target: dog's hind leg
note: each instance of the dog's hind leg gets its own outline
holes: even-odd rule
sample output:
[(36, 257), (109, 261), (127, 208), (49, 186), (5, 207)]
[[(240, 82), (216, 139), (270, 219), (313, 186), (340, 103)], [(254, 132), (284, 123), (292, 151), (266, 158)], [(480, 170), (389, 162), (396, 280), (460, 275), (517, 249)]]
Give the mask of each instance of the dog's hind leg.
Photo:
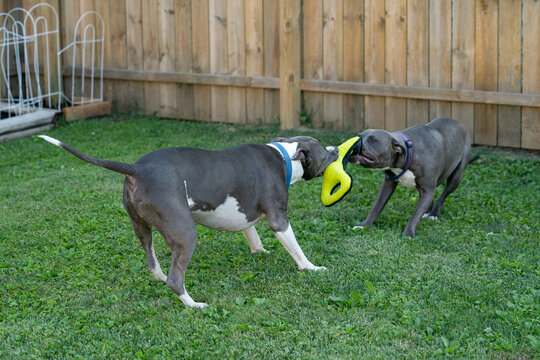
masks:
[(436, 219), (439, 217), (441, 209), (444, 203), (446, 198), (457, 188), (462, 179), (463, 173), (468, 162), (468, 156), (466, 159), (461, 161), (460, 163), (447, 179), (446, 182), (445, 187), (442, 193), (430, 210), (426, 213), (425, 217), (432, 219)]
[(251, 227), (242, 231), (244, 235), (247, 240), (251, 250), (251, 253), (255, 253), (262, 252), (269, 253), (263, 246), (260, 239), (255, 227), (256, 226), (251, 226)]
[(152, 236), (152, 231), (150, 226), (141, 222), (139, 222), (131, 218), (132, 226), (136, 235), (139, 239), (142, 246), (147, 256), (147, 265), (150, 272), (157, 280), (165, 282), (167, 281), (167, 277), (162, 271), (159, 263), (156, 257), (153, 245)]
[[(164, 238), (171, 251), (171, 264), (166, 283), (177, 295), (184, 304), (189, 307), (204, 307), (209, 306), (205, 303), (199, 302), (195, 302), (187, 292), (185, 288), (185, 276), (186, 270), (195, 248), (197, 234), (195, 224), (188, 209), (174, 206), (171, 208), (158, 210), (158, 212), (164, 216), (163, 221), (156, 227)], [(174, 214), (174, 216), (168, 216), (168, 214)]]
[[(422, 217), (429, 208), (433, 202), (434, 192), (430, 186), (426, 189), (418, 189), (419, 194), (419, 198), (413, 215), (408, 222), (402, 234), (403, 237), (407, 237), (414, 238), (416, 228)], [(432, 187), (435, 188), (434, 184)]]

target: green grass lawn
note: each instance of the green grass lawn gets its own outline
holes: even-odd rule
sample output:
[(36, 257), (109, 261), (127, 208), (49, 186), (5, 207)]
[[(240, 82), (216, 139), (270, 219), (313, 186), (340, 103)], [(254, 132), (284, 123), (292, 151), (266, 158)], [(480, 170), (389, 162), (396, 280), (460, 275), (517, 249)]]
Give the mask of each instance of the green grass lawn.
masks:
[[(0, 144), (0, 359), (55, 358), (295, 359), (454, 358), (532, 359), (540, 357), (540, 159), (538, 155), (479, 147), (472, 149), (482, 157), (468, 168), (458, 189), (449, 197), (437, 222), (422, 220), (415, 239), (400, 238), (418, 197), (416, 191), (399, 186), (374, 227), (355, 232), (350, 228), (366, 216), (376, 196), (383, 174), (351, 166), (347, 167), (356, 181), (350, 194), (337, 205), (326, 209), (320, 201), (321, 178), (290, 187), (289, 217), (300, 246), (315, 265), (328, 267), (327, 272), (300, 272), (263, 220), (257, 225), (263, 244), (271, 253), (252, 255), (241, 233), (229, 233), (198, 227), (198, 243), (187, 273), (187, 289), (194, 300), (210, 303), (207, 309), (187, 309), (166, 285), (155, 280), (147, 270), (145, 256), (122, 205), (123, 176), (85, 163), (65, 151), (35, 137)], [(63, 125), (47, 133), (91, 155), (130, 163), (151, 150), (173, 146), (191, 146), (218, 149), (243, 143), (265, 143), (278, 136), (312, 135), (326, 145), (336, 145), (351, 137), (352, 133), (310, 130), (280, 131), (276, 126), (252, 127), (164, 120), (132, 114)], [(156, 253), (166, 274), (171, 252), (155, 232)]]

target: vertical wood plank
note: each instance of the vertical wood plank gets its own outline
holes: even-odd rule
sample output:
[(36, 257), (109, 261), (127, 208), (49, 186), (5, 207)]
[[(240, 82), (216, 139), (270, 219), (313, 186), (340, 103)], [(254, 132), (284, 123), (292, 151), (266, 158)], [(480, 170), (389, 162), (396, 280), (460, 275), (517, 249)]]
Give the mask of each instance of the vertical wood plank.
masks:
[[(475, 44), (476, 48), (475, 57), (475, 72), (476, 84), (475, 89), (482, 90), (497, 91), (498, 87), (497, 76), (494, 75), (498, 73), (498, 53), (497, 49), (498, 43), (498, 1), (488, 0), (476, 0), (476, 17)], [(475, 112), (474, 141), (476, 144), (489, 145), (493, 146), (497, 144), (497, 106), (488, 104), (475, 104)]]
[[(304, 0), (303, 5), (303, 78), (323, 80), (323, 0)], [(304, 92), (304, 109), (311, 118), (312, 125), (317, 128), (321, 128), (323, 123), (323, 97), (322, 93), (312, 92)]]
[[(271, 77), (279, 77), (279, 1), (273, 0), (263, 0), (264, 28), (264, 75)], [(279, 90), (264, 90), (264, 117), (263, 122), (268, 123), (277, 122), (280, 114), (280, 94)]]
[[(344, 0), (343, 7), (343, 59), (344, 63), (343, 68), (343, 81), (364, 82), (364, 0)], [(344, 95), (343, 100), (344, 129), (358, 131), (364, 128), (364, 116), (363, 112), (364, 108), (364, 97), (355, 95)]]
[[(406, 52), (407, 40), (407, 0), (386, 0), (386, 30), (385, 34), (386, 54), (386, 83), (394, 85), (406, 85), (407, 77), (407, 56)], [(386, 97), (386, 111), (385, 128), (389, 131), (396, 131), (406, 127), (406, 100), (396, 98)]]
[[(521, 1), (519, 0), (499, 0), (499, 35), (498, 54), (499, 60), (498, 75), (499, 91), (508, 92), (521, 92)], [(514, 106), (498, 106), (497, 139), (497, 145), (511, 147), (520, 147), (521, 143), (521, 111), (520, 107)]]
[[(323, 0), (323, 75), (325, 80), (343, 80), (343, 0)], [(339, 94), (323, 94), (323, 121), (324, 125), (336, 129), (343, 129), (343, 95)]]
[[(61, 10), (61, 19), (60, 17), (62, 32), (61, 48), (65, 47), (74, 41), (74, 31), (75, 23), (74, 19), (78, 19), (80, 15), (79, 2), (75, 1), (70, 2), (62, 1), (60, 2)], [(72, 89), (72, 79), (69, 75), (62, 78), (64, 93), (69, 99), (71, 97)], [(66, 65), (75, 66), (77, 63), (73, 61), (72, 52), (74, 50), (71, 50), (63, 52), (61, 62)]]
[[(228, 26), (227, 24), (228, 40), (228, 73), (232, 75), (246, 75), (246, 37), (244, 0), (227, 0)], [(228, 122), (237, 123), (246, 123), (246, 89), (242, 88), (228, 87)]]
[[(228, 71), (228, 56), (227, 51), (228, 47), (227, 40), (227, 5), (226, 1), (220, 0), (209, 0), (210, 44), (210, 67), (211, 73), (218, 74), (226, 74)], [(226, 122), (228, 113), (228, 91), (226, 87), (211, 86), (211, 93), (212, 121), (219, 122)]]
[[(370, 0), (365, 0), (365, 81), (368, 83), (383, 84), (385, 80), (384, 67), (380, 65), (385, 63), (385, 47), (384, 43), (385, 35), (385, 5), (384, 1)], [(365, 128), (385, 128), (385, 97), (366, 96), (364, 109), (365, 119)]]
[[(46, 37), (42, 37), (39, 42), (40, 50), (40, 54), (43, 54), (40, 59), (40, 63), (43, 67), (41, 82), (41, 87), (44, 94), (49, 94), (61, 91), (61, 84), (58, 79), (59, 72), (58, 67), (61, 63), (56, 55), (60, 49), (57, 45), (57, 40), (60, 36), (60, 18), (57, 25), (57, 18), (52, 9), (47, 6), (42, 6), (37, 8), (37, 16), (42, 16), (45, 20), (47, 24), (47, 31), (51, 31), (58, 30), (58, 34), (52, 34), (48, 36), (48, 42)], [(44, 99), (45, 105), (54, 108), (58, 106), (58, 95), (50, 96)], [(48, 0), (44, 2), (52, 6), (56, 11), (57, 15), (60, 13), (59, 0)], [(39, 20), (38, 31), (45, 31), (43, 23)], [(49, 70), (44, 70), (47, 65)]]
[[(474, 26), (475, 2), (468, 0), (454, 0), (453, 4), (453, 27), (452, 88), (459, 89), (474, 89), (475, 83), (474, 75), (475, 55), (475, 30)], [(474, 104), (452, 103), (452, 117), (463, 123), (472, 139), (474, 139)]]
[[(127, 57), (126, 12), (126, 0), (116, 0), (108, 3), (110, 3), (111, 23), (110, 21), (111, 35), (111, 66), (124, 69), (127, 68)], [(130, 95), (127, 91), (128, 87), (126, 83), (121, 81), (115, 81), (113, 84), (113, 95), (116, 100), (117, 108), (118, 111), (123, 112), (129, 110)]]
[[(210, 73), (209, 26), (209, 5), (208, 0), (191, 1), (192, 10), (193, 52), (193, 65), (195, 73)], [(194, 120), (211, 121), (212, 117), (211, 108), (211, 90), (209, 86), (194, 86)]]
[[(430, 0), (429, 7), (429, 86), (436, 88), (451, 88), (452, 82), (452, 58), (451, 54), (452, 22), (452, 1)], [(452, 111), (451, 103), (442, 101), (430, 101), (429, 110), (429, 116), (431, 120), (440, 117), (452, 117)]]
[[(407, 86), (428, 87), (429, 85), (429, 1), (421, 0), (409, 0), (407, 11)], [(408, 99), (407, 102), (407, 127), (415, 125), (426, 124), (429, 120), (429, 102), (425, 100)]]
[[(104, 67), (111, 66), (111, 33), (112, 35), (111, 26), (111, 12), (109, 6), (109, 1), (105, 0), (95, 0), (95, 9), (102, 17), (105, 31), (104, 36), (103, 50), (104, 54)], [(109, 80), (103, 80), (103, 99), (106, 100), (112, 101), (116, 108), (117, 103), (113, 91), (113, 81)], [(77, 19), (72, 19), (73, 24), (74, 25)]]
[[(176, 70), (179, 72), (189, 73), (193, 72), (192, 47), (192, 17), (191, 0), (175, 0), (176, 55)], [(177, 116), (182, 119), (195, 119), (194, 108), (194, 86), (189, 84), (176, 84), (177, 102)]]
[[(84, 66), (86, 68), (90, 68), (92, 60), (92, 43), (87, 44), (81, 44), (77, 45), (77, 55), (78, 65)], [(84, 41), (85, 32), (87, 29), (87, 37), (92, 37), (92, 31), (87, 27), (96, 25), (96, 19), (93, 15), (88, 15), (81, 20), (78, 31), (79, 40)], [(84, 90), (82, 86), (82, 78), (77, 78), (76, 83), (76, 92), (75, 90), (76, 97), (90, 97), (91, 87), (92, 83), (89, 78), (84, 78)], [(95, 10), (95, 0), (79, 0), (80, 14), (81, 18), (85, 12)], [(110, 57), (103, 60), (111, 66), (114, 60)], [(105, 42), (110, 39), (105, 38)]]
[[(127, 68), (131, 70), (141, 70), (143, 69), (142, 32), (142, 9), (141, 0), (126, 0), (126, 13), (127, 19), (126, 30), (127, 52)], [(129, 96), (126, 104), (129, 110), (142, 110), (144, 103), (144, 87), (142, 83), (132, 81), (134, 82), (128, 82), (127, 89)]]
[[(158, 16), (159, 26), (159, 70), (165, 72), (174, 72), (176, 67), (176, 46), (175, 42), (176, 30), (174, 0), (159, 0), (158, 3), (159, 18)], [(161, 83), (160, 86), (160, 107), (158, 113), (159, 116), (172, 118), (177, 117), (177, 103), (176, 84)]]
[[(246, 74), (249, 76), (264, 76), (264, 49), (263, 4), (262, 0), (251, 0), (245, 2), (245, 13), (246, 55)], [(246, 89), (246, 111), (247, 121), (252, 123), (257, 122), (264, 118), (264, 90), (260, 89)]]
[[(143, 69), (149, 71), (159, 71), (159, 52), (158, 17), (158, 9), (155, 3), (147, 1), (142, 1), (143, 42)], [(148, 82), (144, 83), (144, 94), (145, 100), (144, 107), (145, 113), (150, 114), (155, 113), (159, 110), (160, 104), (159, 96), (160, 90), (159, 84)]]
[(291, 128), (299, 126), (299, 115), (301, 106), (300, 75), (301, 52), (300, 25), (300, 20), (301, 0), (279, 0), (280, 38), (280, 114), (281, 129)]
[[(540, 93), (540, 35), (540, 1), (523, 1), (523, 93)], [(524, 107), (522, 113), (522, 148), (540, 150), (540, 108)]]

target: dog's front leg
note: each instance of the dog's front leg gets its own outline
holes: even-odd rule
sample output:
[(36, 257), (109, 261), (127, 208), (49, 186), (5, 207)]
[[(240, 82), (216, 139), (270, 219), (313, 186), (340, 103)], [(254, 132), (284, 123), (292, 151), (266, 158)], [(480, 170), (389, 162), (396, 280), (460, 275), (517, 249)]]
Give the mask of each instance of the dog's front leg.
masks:
[(276, 231), (270, 223), (270, 225), (276, 236), (280, 242), (285, 248), (298, 265), (298, 270), (326, 270), (326, 267), (322, 267), (316, 266), (309, 261), (298, 244), (291, 226), (287, 221), (287, 228), (283, 231)]
[(358, 225), (353, 227), (353, 229), (359, 229), (373, 225), (384, 207), (391, 196), (395, 190), (397, 182), (389, 180), (386, 176), (381, 186), (375, 202), (367, 217), (363, 222)]
[(434, 189), (427, 190), (422, 188), (423, 189), (418, 189), (419, 194), (419, 198), (413, 215), (408, 222), (405, 229), (402, 234), (403, 238), (404, 237), (414, 238), (416, 228), (423, 215), (428, 211), (430, 207), (433, 203), (434, 195)]

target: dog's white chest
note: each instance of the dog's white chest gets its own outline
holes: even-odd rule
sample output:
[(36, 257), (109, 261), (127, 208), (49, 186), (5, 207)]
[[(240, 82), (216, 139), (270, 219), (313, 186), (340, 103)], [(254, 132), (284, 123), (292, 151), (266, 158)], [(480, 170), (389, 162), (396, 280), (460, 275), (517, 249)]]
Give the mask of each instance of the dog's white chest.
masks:
[(255, 224), (259, 219), (250, 222), (247, 220), (246, 215), (239, 210), (239, 203), (234, 197), (228, 196), (223, 204), (219, 205), (215, 210), (204, 211), (200, 210), (192, 211), (192, 216), (195, 222), (201, 225), (220, 230), (236, 232), (244, 230)]
[[(408, 188), (416, 188), (415, 176), (413, 172), (409, 170), (407, 170), (399, 179), (398, 181), (404, 186)], [(400, 174), (402, 170), (403, 169), (392, 168), (391, 171), (396, 175)]]

